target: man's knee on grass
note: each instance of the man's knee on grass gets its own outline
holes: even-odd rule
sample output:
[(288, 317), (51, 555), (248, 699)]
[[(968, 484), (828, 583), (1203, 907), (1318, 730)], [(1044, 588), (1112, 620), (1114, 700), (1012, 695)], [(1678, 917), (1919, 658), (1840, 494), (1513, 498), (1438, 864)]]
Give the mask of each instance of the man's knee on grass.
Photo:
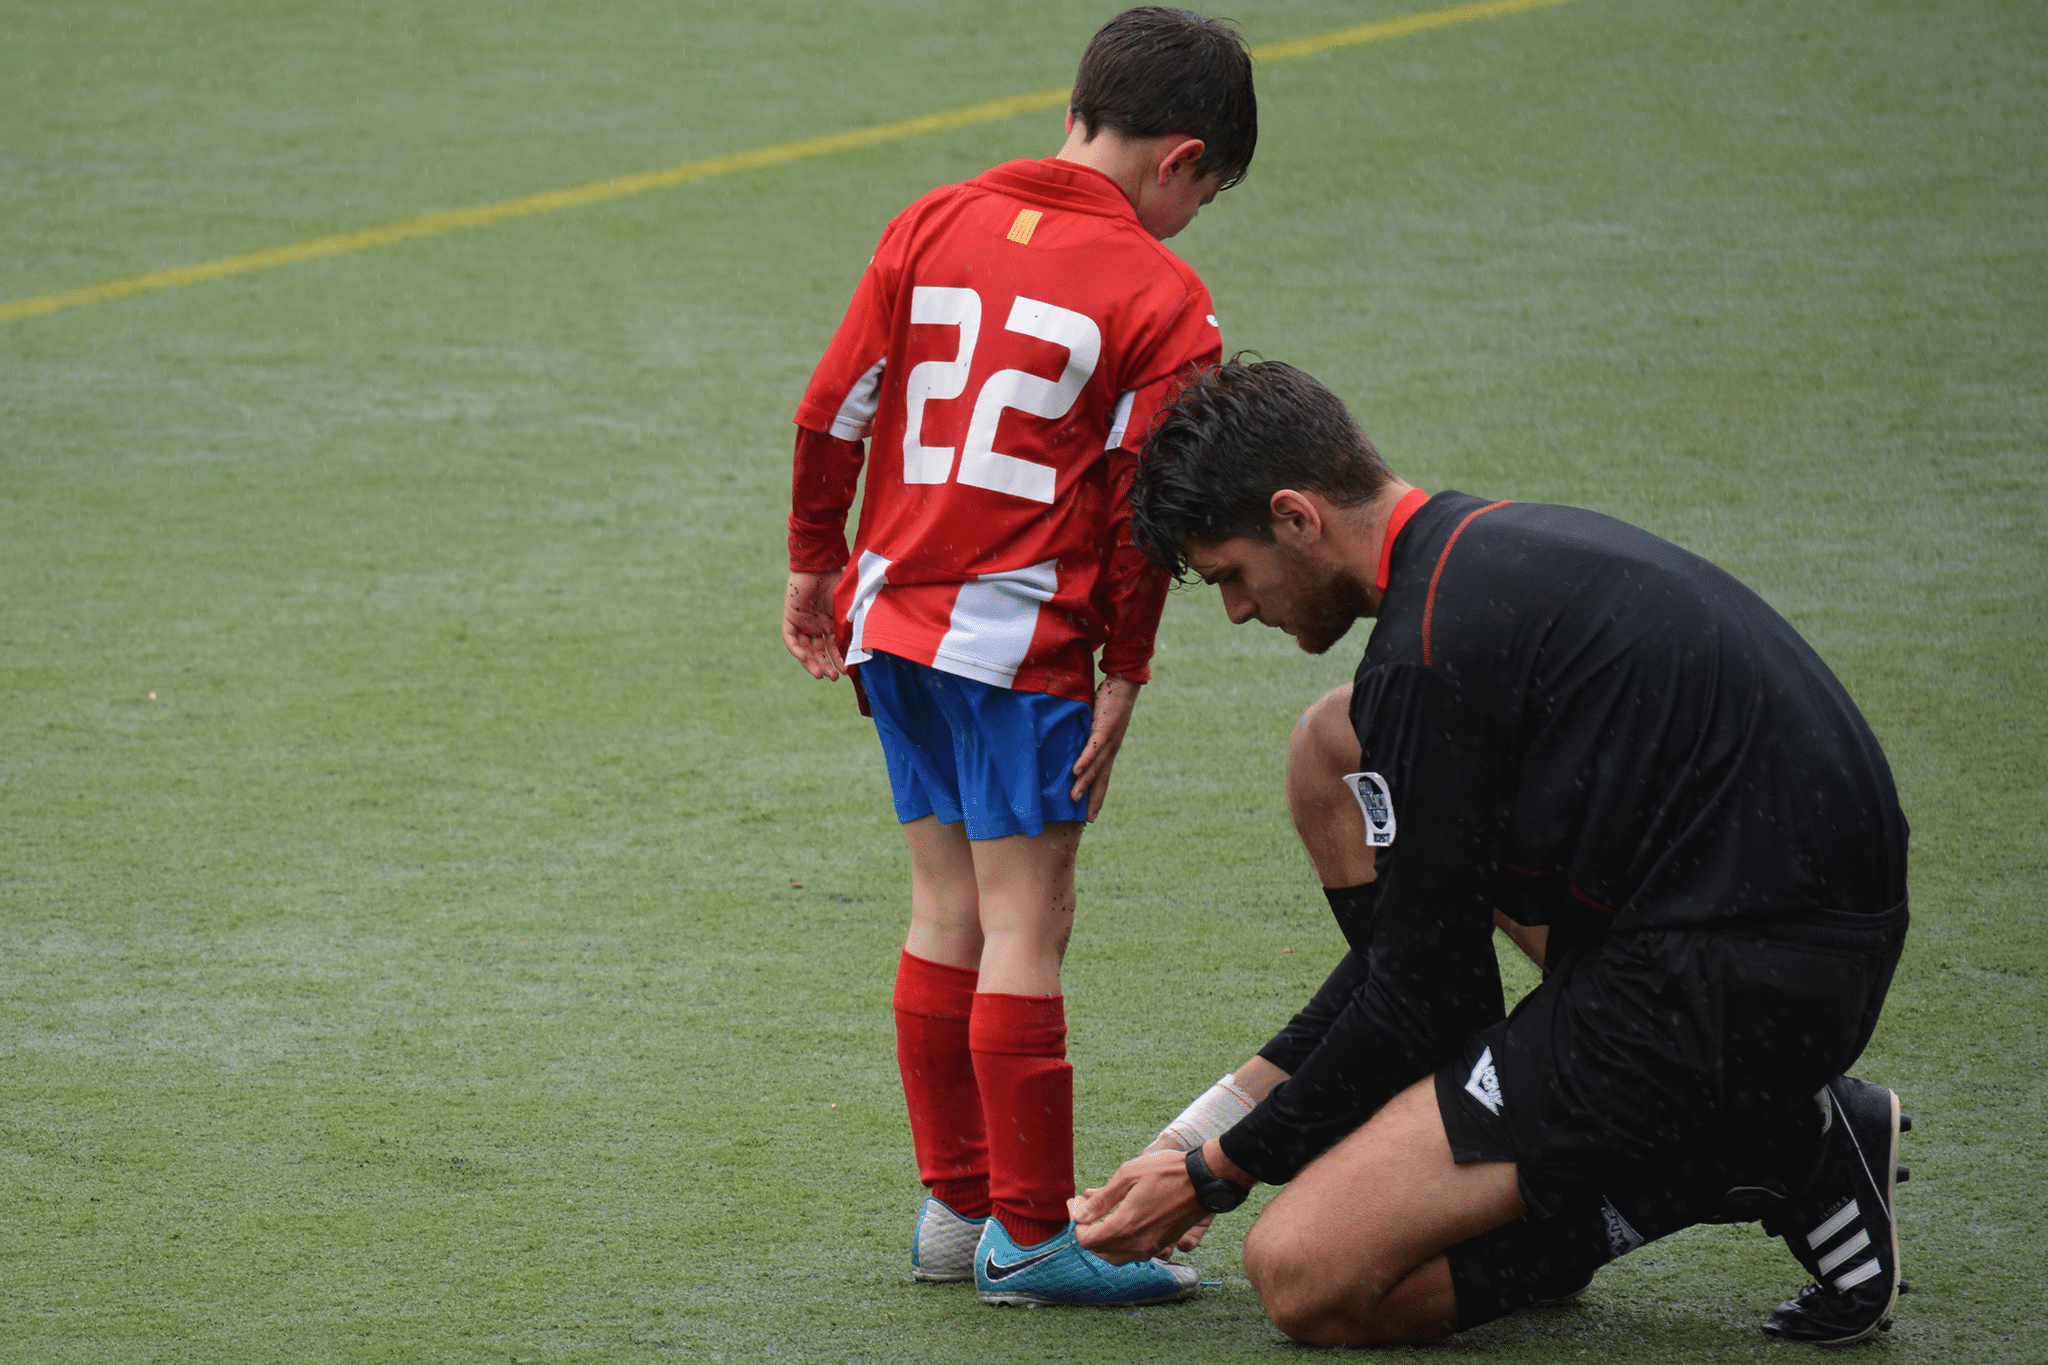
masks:
[(1261, 1218), (1247, 1233), (1243, 1251), (1244, 1270), (1274, 1327), (1303, 1345), (1343, 1345), (1341, 1336), (1334, 1333), (1332, 1296), (1318, 1291), (1316, 1283), (1326, 1271), (1325, 1258), (1294, 1229), (1269, 1216)]
[(1321, 1347), (1356, 1346), (1434, 1339), (1456, 1330), (1455, 1297), (1440, 1255), (1420, 1268), (1356, 1267), (1334, 1274), (1328, 1247), (1320, 1247), (1281, 1220), (1262, 1218), (1247, 1235), (1243, 1256), (1245, 1270), (1274, 1326), (1298, 1344)]

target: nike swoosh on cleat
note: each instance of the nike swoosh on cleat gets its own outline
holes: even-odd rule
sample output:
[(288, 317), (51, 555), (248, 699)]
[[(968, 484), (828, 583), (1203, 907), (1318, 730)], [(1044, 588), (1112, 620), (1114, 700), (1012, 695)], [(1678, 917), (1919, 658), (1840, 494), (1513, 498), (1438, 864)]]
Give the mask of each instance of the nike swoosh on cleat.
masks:
[(993, 1281), (1000, 1280), (1057, 1256), (1065, 1247), (1059, 1247), (1024, 1259), (1008, 1265), (999, 1265), (992, 1255), (984, 1259), (983, 1270), (987, 1278)]

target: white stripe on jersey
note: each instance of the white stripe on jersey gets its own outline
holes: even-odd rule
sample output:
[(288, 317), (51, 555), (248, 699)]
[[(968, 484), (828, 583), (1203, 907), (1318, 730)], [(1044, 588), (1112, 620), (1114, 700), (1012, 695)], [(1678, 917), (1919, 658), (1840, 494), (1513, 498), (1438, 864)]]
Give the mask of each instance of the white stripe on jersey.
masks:
[(870, 551), (866, 551), (860, 556), (856, 593), (850, 612), (851, 638), (844, 662), (852, 664), (864, 662), (870, 657), (863, 647), (863, 634), (867, 614), (881, 588), (886, 585), (886, 572), (893, 562)]
[(1007, 689), (1027, 655), (1037, 624), (1040, 606), (1054, 596), (1058, 587), (1056, 559), (1023, 568), (989, 573), (962, 584), (951, 615), (950, 628), (939, 643), (933, 665), (937, 669)]
[(1114, 449), (1122, 443), (1136, 395), (1136, 390), (1124, 390), (1114, 410), (1105, 449)]
[(869, 433), (878, 407), (879, 387), (886, 362), (885, 358), (877, 360), (852, 387), (840, 406), (831, 426), (830, 434), (837, 439), (853, 441), (865, 439)]

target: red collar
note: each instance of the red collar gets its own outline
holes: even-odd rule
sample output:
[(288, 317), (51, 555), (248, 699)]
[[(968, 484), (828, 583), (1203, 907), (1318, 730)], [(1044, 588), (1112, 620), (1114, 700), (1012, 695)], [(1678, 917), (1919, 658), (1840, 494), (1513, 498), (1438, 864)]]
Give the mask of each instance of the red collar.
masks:
[(1384, 597), (1389, 581), (1391, 554), (1396, 540), (1415, 511), (1428, 501), (1430, 495), (1420, 489), (1411, 489), (1396, 505), (1388, 520), (1384, 535), (1376, 584), (1377, 591)]
[(1006, 194), (1055, 207), (1137, 222), (1134, 207), (1114, 180), (1104, 172), (1074, 161), (1047, 158), (1039, 160), (1016, 160), (994, 167), (967, 183), (989, 185)]

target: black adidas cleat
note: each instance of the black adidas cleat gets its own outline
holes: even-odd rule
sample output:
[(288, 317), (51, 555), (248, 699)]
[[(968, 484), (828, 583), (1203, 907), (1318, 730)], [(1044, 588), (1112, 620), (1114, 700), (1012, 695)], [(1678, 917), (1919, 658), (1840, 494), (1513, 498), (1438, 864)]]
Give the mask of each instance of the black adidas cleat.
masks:
[(1814, 1279), (1794, 1299), (1781, 1303), (1762, 1326), (1770, 1336), (1828, 1346), (1861, 1344), (1888, 1328), (1901, 1287), (1894, 1202), (1898, 1176), (1899, 1134), (1911, 1124), (1902, 1121), (1897, 1094), (1870, 1083), (1842, 1076), (1830, 1082), (1820, 1096), (1829, 1113), (1819, 1167), (1807, 1184), (1765, 1222), (1765, 1230), (1781, 1237)]

